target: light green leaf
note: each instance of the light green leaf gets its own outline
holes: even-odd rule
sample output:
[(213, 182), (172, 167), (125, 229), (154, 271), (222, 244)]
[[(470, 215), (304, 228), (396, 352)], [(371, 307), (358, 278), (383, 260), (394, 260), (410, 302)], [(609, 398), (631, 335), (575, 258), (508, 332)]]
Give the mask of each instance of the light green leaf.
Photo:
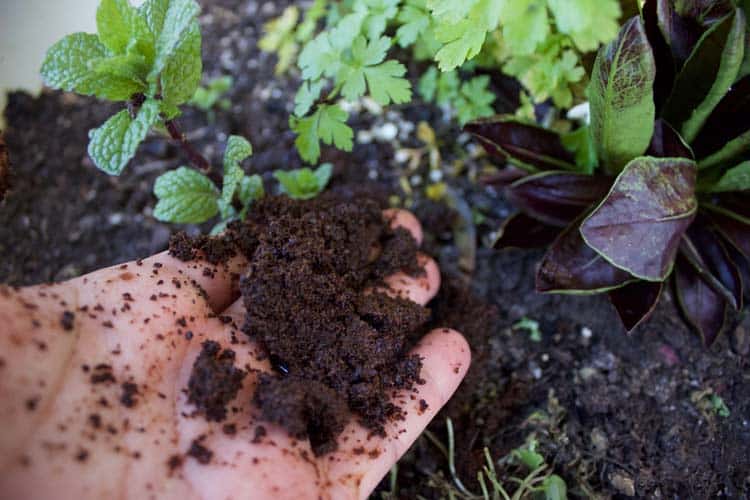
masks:
[(96, 15), (97, 28), (100, 41), (111, 51), (116, 54), (124, 54), (131, 40), (133, 32), (133, 18), (137, 16), (136, 10), (130, 5), (129, 0), (101, 0)]
[(418, 83), (417, 89), (422, 98), (426, 101), (431, 102), (435, 99), (438, 82), (438, 71), (436, 67), (430, 66), (427, 71), (423, 74)]
[(138, 9), (140, 17), (143, 18), (155, 39), (159, 36), (162, 30), (167, 11), (172, 0), (146, 0)]
[(364, 72), (368, 83), (370, 94), (375, 101), (382, 105), (387, 105), (391, 103), (400, 104), (411, 101), (411, 85), (409, 81), (402, 76), (406, 73), (406, 68), (401, 63), (394, 60), (389, 60), (377, 66), (365, 68)]
[[(675, 95), (684, 95), (686, 99), (677, 99), (667, 105), (672, 105), (669, 116), (676, 117), (675, 125), (689, 112), (689, 117), (682, 123), (681, 134), (689, 144), (698, 134), (713, 110), (734, 83), (741, 67), (744, 55), (746, 23), (745, 16), (741, 10), (736, 10), (736, 14), (714, 26), (701, 41), (685, 65), (675, 84)], [(691, 109), (683, 110), (677, 107), (685, 105), (687, 99), (696, 99), (705, 90), (707, 90), (699, 104)], [(712, 46), (722, 39), (725, 41), (720, 53)], [(697, 82), (713, 79), (713, 83), (706, 89)]]
[(423, 35), (430, 26), (430, 15), (426, 8), (426, 4), (425, 0), (408, 0), (400, 10), (397, 19), (401, 25), (397, 30), (396, 35), (396, 39), (398, 43), (403, 49), (416, 42), (419, 37)]
[(506, 0), (501, 9), (500, 15), (503, 22), (502, 29), (504, 40), (511, 51), (516, 54), (532, 54), (538, 45), (548, 37), (550, 29), (546, 0)]
[(739, 191), (750, 190), (750, 161), (746, 161), (726, 171), (716, 184), (715, 184), (708, 190), (711, 192), (716, 192)]
[(106, 47), (99, 41), (96, 35), (84, 33), (75, 33), (65, 37), (56, 43), (48, 50), (41, 68), (41, 74), (46, 84), (53, 88), (76, 92), (83, 95), (94, 95), (100, 98), (112, 100), (127, 100), (135, 93), (143, 91), (145, 87), (133, 79), (109, 74), (97, 74), (89, 65), (108, 56)]
[(319, 97), (322, 90), (327, 84), (326, 80), (322, 79), (312, 83), (307, 81), (303, 82), (295, 96), (295, 103), (294, 114), (297, 116), (303, 116), (309, 112), (315, 102)]
[(545, 500), (567, 500), (567, 487), (565, 481), (559, 476), (553, 474), (545, 478), (541, 485), (544, 495)]
[(600, 44), (609, 42), (617, 36), (618, 28), (618, 20), (622, 13), (619, 2), (615, 0), (547, 0), (550, 8), (554, 16), (557, 29), (562, 33), (570, 36), (578, 49), (582, 52), (595, 51)]
[(262, 198), (265, 194), (262, 178), (258, 174), (250, 176), (245, 176), (240, 183), (238, 194), (239, 199), (245, 209), (254, 201)]
[[(442, 16), (441, 22), (437, 23), (434, 29), (436, 38), (444, 46), (434, 55), (441, 71), (448, 71), (454, 69), (478, 54), (482, 48), (488, 31), (493, 31), (499, 24), (499, 13), (504, 4), (505, 0), (477, 0), (470, 2), (466, 2), (470, 8), (465, 15), (458, 16), (458, 10)], [(452, 0), (443, 0), (432, 3), (432, 13), (439, 12), (438, 6), (448, 8), (447, 1), (456, 4), (463, 3)], [(445, 22), (448, 17), (451, 21)]]
[(627, 22), (621, 30), (617, 39), (601, 49), (596, 59), (588, 92), (591, 110), (591, 129), (597, 149), (597, 156), (610, 173), (619, 172), (629, 161), (645, 152), (653, 134), (655, 111), (653, 88), (656, 72), (654, 57), (641, 19), (637, 17)]
[[(167, 62), (161, 74), (161, 84), (163, 104), (168, 108), (175, 108), (191, 99), (194, 95), (199, 85), (202, 72), (201, 39), (200, 29), (197, 20), (193, 20), (176, 47), (172, 57), (168, 58)], [(167, 117), (171, 118), (176, 114), (167, 112)]]
[(574, 131), (561, 136), (561, 142), (566, 149), (575, 155), (576, 163), (579, 172), (589, 174), (593, 174), (594, 170), (598, 164), (598, 159), (596, 153), (596, 148), (593, 142), (590, 126), (583, 126)]
[(138, 145), (142, 142), (151, 126), (159, 119), (159, 101), (149, 99), (142, 106), (136, 118), (132, 119), (127, 110), (121, 111), (109, 119), (100, 127), (89, 132), (90, 140), (88, 147), (88, 153), (98, 168), (111, 175), (119, 175), (136, 152)]
[(472, 9), (478, 2), (478, 0), (464, 0), (460, 1), (452, 0), (427, 0), (426, 5), (431, 14), (436, 18), (443, 22), (456, 23), (468, 16)]
[(153, 212), (155, 218), (162, 221), (176, 223), (201, 223), (215, 216), (218, 212), (218, 205), (219, 191), (209, 178), (197, 171), (184, 167), (162, 174), (156, 181), (154, 187), (154, 193), (159, 200)]
[(134, 53), (119, 55), (95, 59), (90, 62), (90, 66), (93, 71), (99, 74), (130, 79), (140, 83), (145, 86), (145, 80), (148, 70), (147, 62), (144, 56)]
[(252, 146), (246, 139), (240, 136), (232, 135), (228, 140), (224, 156), (223, 167), (224, 166), (222, 192), (221, 197), (218, 202), (222, 218), (228, 218), (232, 207), (232, 202), (234, 195), (244, 176), (244, 172), (240, 166), (240, 163), (252, 155)]
[(278, 54), (278, 60), (275, 69), (275, 73), (279, 75), (283, 74), (292, 64), (297, 54), (299, 47), (295, 37), (295, 29), (297, 25), (299, 17), (299, 9), (295, 6), (289, 6), (283, 11), (282, 15), (264, 24), (264, 36), (258, 41), (258, 46), (261, 50)]
[(155, 80), (157, 75), (159, 75), (175, 52), (185, 33), (192, 28), (193, 22), (200, 11), (200, 7), (195, 0), (170, 0), (161, 25), (153, 27), (158, 33), (155, 45), (155, 58), (150, 77)]
[(349, 115), (337, 105), (322, 105), (309, 117), (300, 118), (294, 116), (290, 117), (290, 128), (299, 135), (294, 142), (302, 158), (309, 163), (315, 163), (320, 157), (320, 141), (346, 151), (351, 151), (353, 144), (353, 130), (345, 123)]
[(458, 116), (459, 124), (463, 125), (472, 120), (479, 118), (491, 116), (495, 114), (492, 104), (495, 100), (495, 95), (488, 90), (489, 82), (489, 76), (485, 75), (481, 75), (470, 80), (462, 84), (460, 94), (457, 99), (455, 104)]
[(322, 165), (314, 171), (309, 168), (305, 168), (288, 171), (278, 170), (273, 173), (274, 177), (279, 181), (281, 192), (294, 199), (300, 199), (304, 200), (316, 197), (325, 187), (329, 181), (332, 173), (332, 165), (328, 163)]

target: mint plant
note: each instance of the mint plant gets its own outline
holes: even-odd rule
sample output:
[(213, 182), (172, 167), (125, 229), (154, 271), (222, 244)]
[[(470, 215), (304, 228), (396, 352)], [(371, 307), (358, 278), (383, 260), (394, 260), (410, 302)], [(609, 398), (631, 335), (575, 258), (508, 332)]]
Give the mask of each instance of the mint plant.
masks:
[(646, 0), (642, 13), (626, 22), (615, 40), (599, 51), (587, 91), (590, 104), (590, 123), (564, 135), (506, 116), (472, 122), (465, 128), (479, 138), (490, 154), (511, 165), (496, 179), (519, 212), (505, 221), (495, 245), (500, 248), (549, 246), (537, 273), (537, 289), (542, 292), (588, 294), (607, 293), (627, 330), (631, 330), (650, 316), (669, 281), (686, 320), (710, 344), (733, 325), (747, 298), (750, 273), (750, 215), (745, 197), (750, 187), (750, 87), (745, 50), (749, 38), (746, 12), (731, 0)]
[(313, 198), (323, 191), (330, 179), (332, 174), (332, 164), (326, 163), (314, 170), (306, 168), (288, 171), (279, 170), (275, 171), (273, 175), (279, 182), (281, 192), (287, 195), (291, 198), (304, 200)]
[[(296, 144), (302, 158), (312, 164), (319, 160), (321, 142), (346, 151), (351, 151), (353, 132), (347, 123), (348, 115), (338, 104), (339, 100), (351, 102), (367, 95), (380, 105), (401, 104), (412, 101), (412, 92), (405, 65), (394, 58), (395, 48), (410, 50), (411, 59), (431, 62), (424, 73), (410, 76), (420, 79), (419, 90), (425, 99), (449, 107), (460, 123), (493, 114), (494, 96), (488, 90), (489, 79), (485, 76), (471, 76), (479, 68), (501, 71), (518, 79), (525, 87), (524, 99), (540, 102), (550, 99), (559, 107), (570, 107), (574, 102), (574, 91), (584, 78), (581, 56), (616, 36), (621, 8), (617, 0), (455, 0), (316, 0), (304, 14), (296, 7), (288, 7), (281, 16), (266, 25), (266, 34), (259, 43), (260, 49), (278, 54), (277, 73), (284, 73), (296, 63), (303, 80), (296, 98), (294, 113), (290, 120), (291, 129), (298, 134)], [(637, 9), (637, 2), (623, 0), (627, 10)], [(316, 26), (325, 18), (325, 27), (316, 34)]]

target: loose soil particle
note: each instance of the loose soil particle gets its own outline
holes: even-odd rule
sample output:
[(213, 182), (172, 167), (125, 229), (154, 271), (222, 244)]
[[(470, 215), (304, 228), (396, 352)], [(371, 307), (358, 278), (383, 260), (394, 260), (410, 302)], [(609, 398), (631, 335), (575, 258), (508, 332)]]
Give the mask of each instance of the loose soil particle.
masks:
[(199, 412), (203, 414), (207, 420), (220, 422), (226, 419), (227, 411), (226, 405), (235, 398), (242, 385), (242, 381), (247, 374), (244, 370), (234, 367), (235, 352), (230, 349), (222, 350), (220, 344), (214, 341), (205, 341), (202, 345), (202, 350), (194, 363), (188, 385), (188, 401), (196, 406)]
[(1, 131), (0, 134), (0, 202), (4, 199), (5, 194), (9, 188), (10, 184), (10, 166), (7, 148)]
[[(221, 238), (237, 248), (236, 242), (243, 242), (242, 251), (250, 262), (248, 273), (240, 279), (240, 287), (247, 310), (243, 331), (264, 348), (277, 373), (260, 375), (253, 401), (260, 408), (262, 420), (283, 425), (295, 439), (310, 439), (314, 452), (319, 455), (336, 449), (336, 439), (353, 412), (364, 426), (377, 433), (383, 433), (385, 422), (402, 415), (402, 410), (391, 402), (393, 389), (409, 389), (419, 382), (420, 358), (407, 354), (409, 343), (430, 316), (426, 309), (408, 300), (370, 291), (375, 285), (383, 285), (383, 278), (399, 271), (415, 275), (423, 273), (416, 260), (416, 243), (407, 230), (390, 228), (377, 204), (369, 200), (360, 200), (355, 204), (328, 197), (304, 202), (282, 197), (268, 197), (255, 205), (246, 222), (230, 225), (228, 233)], [(179, 258), (193, 259), (198, 251), (217, 244), (202, 238), (193, 239), (182, 235), (172, 239), (171, 254)], [(222, 400), (216, 407), (223, 407), (229, 400)]]

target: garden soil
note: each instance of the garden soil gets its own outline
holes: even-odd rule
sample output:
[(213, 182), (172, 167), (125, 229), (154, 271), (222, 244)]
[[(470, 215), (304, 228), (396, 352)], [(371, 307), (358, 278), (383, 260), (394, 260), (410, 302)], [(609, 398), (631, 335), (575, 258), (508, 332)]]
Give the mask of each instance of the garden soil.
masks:
[[(605, 298), (537, 295), (532, 286), (537, 253), (514, 251), (495, 252), (480, 245), (475, 256), (467, 245), (466, 219), (476, 221), (477, 240), (486, 242), (510, 209), (501, 196), (460, 177), (446, 175), (452, 207), (426, 200), (421, 194), (430, 171), (425, 164), (413, 169), (394, 160), (396, 149), (423, 147), (414, 130), (423, 119), (434, 126), (445, 164), (461, 165), (464, 173), (479, 172), (482, 160), (466, 156), (466, 141), (437, 108), (416, 103), (376, 115), (352, 113), (355, 129), (370, 131), (390, 122), (400, 129), (399, 136), (374, 141), (361, 136), (351, 156), (326, 149), (324, 160), (335, 164), (331, 190), (343, 198), (357, 200), (365, 193), (385, 207), (391, 195), (399, 195), (425, 224), (425, 250), (440, 262), (444, 286), (431, 307), (431, 324), (461, 329), (471, 342), (474, 361), (465, 382), (429, 428), (436, 437), (446, 440), (445, 417), (451, 417), (455, 430), (458, 473), (468, 488), (478, 491), (475, 480), (485, 446), (499, 458), (534, 434), (547, 461), (567, 483), (571, 498), (749, 498), (750, 492), (750, 326), (746, 318), (734, 334), (723, 337), (709, 350), (683, 325), (668, 294), (649, 322), (627, 337)], [(166, 249), (173, 228), (153, 220), (153, 180), (163, 171), (187, 163), (177, 147), (160, 137), (150, 136), (122, 177), (109, 177), (95, 169), (86, 155), (87, 130), (100, 125), (118, 106), (53, 91), (35, 98), (19, 91), (9, 96), (5, 137), (11, 165), (11, 190), (0, 204), (0, 282), (18, 285), (64, 279)], [(229, 95), (233, 108), (208, 115), (189, 108), (179, 121), (191, 140), (218, 166), (228, 133), (244, 135), (252, 141), (255, 152), (248, 169), (263, 176), (270, 190), (272, 169), (301, 167), (287, 122), (298, 80), (274, 76), (274, 58), (256, 49), (263, 23), (280, 14), (287, 3), (224, 0), (203, 2), (204, 56), (208, 76), (231, 74), (236, 82)], [(398, 498), (445, 498), (450, 476), (444, 455), (424, 437), (401, 460), (396, 478)], [(495, 108), (502, 113), (518, 97), (514, 90), (495, 80), (499, 98)], [(513, 327), (524, 317), (540, 322), (541, 341), (535, 342), (525, 330)], [(722, 417), (710, 403), (712, 394), (719, 396), (730, 412)], [(197, 235), (199, 228), (187, 227), (188, 234)], [(390, 491), (386, 480), (380, 490)]]

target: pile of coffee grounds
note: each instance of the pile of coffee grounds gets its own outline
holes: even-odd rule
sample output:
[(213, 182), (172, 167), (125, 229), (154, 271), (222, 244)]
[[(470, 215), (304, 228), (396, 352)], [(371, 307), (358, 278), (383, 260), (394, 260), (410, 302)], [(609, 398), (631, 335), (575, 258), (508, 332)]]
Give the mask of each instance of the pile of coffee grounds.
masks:
[[(412, 389), (420, 380), (421, 359), (408, 353), (409, 347), (429, 318), (428, 310), (404, 298), (393, 298), (372, 288), (384, 286), (383, 278), (399, 271), (415, 276), (423, 273), (416, 259), (417, 245), (410, 233), (400, 228), (393, 230), (376, 203), (368, 200), (345, 202), (328, 196), (306, 201), (292, 200), (286, 197), (267, 197), (254, 205), (245, 222), (231, 224), (221, 240), (250, 261), (247, 273), (239, 281), (247, 313), (242, 330), (263, 348), (275, 372), (261, 375), (253, 399), (263, 420), (281, 425), (295, 438), (310, 440), (317, 455), (336, 450), (336, 439), (353, 413), (364, 426), (375, 433), (383, 433), (385, 422), (403, 417), (402, 411), (391, 399), (395, 389)], [(171, 252), (179, 258), (196, 258), (195, 250), (214, 245), (204, 238), (196, 240), (181, 236), (173, 239)]]

